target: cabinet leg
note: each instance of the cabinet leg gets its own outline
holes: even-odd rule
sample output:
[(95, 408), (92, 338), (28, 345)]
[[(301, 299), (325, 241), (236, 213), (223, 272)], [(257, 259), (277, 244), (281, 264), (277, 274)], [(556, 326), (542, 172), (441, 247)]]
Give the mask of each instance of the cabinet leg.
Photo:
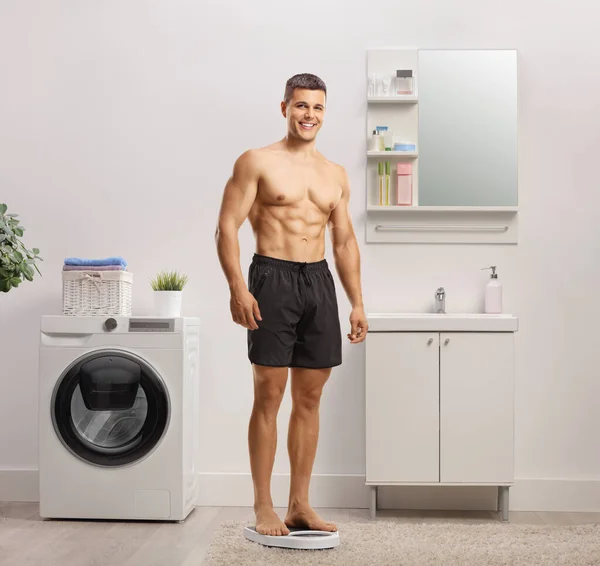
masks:
[(376, 486), (371, 486), (371, 494), (370, 515), (371, 519), (376, 519), (377, 503), (378, 487)]
[(509, 486), (499, 486), (498, 491), (498, 511), (502, 513), (502, 521), (509, 521)]

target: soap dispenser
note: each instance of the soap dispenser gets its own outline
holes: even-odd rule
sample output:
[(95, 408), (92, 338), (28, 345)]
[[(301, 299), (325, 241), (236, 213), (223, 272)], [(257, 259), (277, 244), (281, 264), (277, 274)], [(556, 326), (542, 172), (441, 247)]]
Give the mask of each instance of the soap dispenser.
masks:
[(491, 269), (492, 271), (491, 277), (485, 288), (485, 313), (490, 314), (498, 314), (502, 313), (502, 283), (498, 281), (498, 276), (496, 273), (496, 266), (492, 266), (482, 269)]

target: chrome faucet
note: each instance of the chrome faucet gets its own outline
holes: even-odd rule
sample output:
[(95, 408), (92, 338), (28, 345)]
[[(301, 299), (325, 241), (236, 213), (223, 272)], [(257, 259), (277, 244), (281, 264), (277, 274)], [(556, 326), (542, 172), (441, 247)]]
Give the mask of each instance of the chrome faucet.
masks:
[(435, 296), (436, 301), (435, 306), (435, 312), (445, 314), (445, 290), (443, 287), (439, 287), (436, 291)]

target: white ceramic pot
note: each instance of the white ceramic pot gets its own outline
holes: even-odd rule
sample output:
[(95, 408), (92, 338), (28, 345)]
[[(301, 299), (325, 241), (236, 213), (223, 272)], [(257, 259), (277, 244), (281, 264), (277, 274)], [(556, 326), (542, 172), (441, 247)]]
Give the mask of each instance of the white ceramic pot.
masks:
[(165, 291), (154, 291), (154, 311), (156, 316), (165, 317), (177, 317), (181, 316), (182, 291)]

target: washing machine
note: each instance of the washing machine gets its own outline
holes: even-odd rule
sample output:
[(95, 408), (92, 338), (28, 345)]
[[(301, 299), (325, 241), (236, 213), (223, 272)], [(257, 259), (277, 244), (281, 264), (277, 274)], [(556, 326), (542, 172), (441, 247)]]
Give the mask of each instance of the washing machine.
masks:
[(41, 320), (39, 354), (39, 513), (42, 518), (183, 521), (192, 510), (198, 497), (197, 457), (198, 442), (199, 319), (191, 317), (159, 318), (153, 317), (43, 316)]

